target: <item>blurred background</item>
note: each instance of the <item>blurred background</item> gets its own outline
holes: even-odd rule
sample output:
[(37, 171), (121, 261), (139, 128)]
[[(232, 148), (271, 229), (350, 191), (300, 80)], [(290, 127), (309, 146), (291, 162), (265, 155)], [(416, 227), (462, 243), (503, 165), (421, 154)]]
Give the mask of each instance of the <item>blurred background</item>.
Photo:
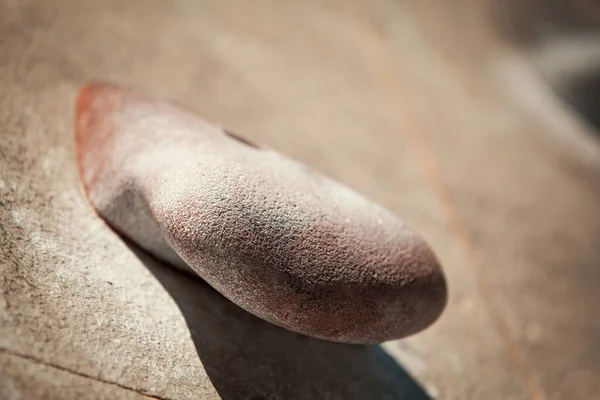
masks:
[[(589, 0), (496, 0), (256, 1), (180, 0), (166, 1), (0, 0), (0, 399), (150, 398), (164, 399), (600, 399), (600, 138), (600, 3)], [(88, 207), (80, 191), (72, 144), (73, 103), (78, 87), (87, 80), (104, 80), (137, 87), (180, 103), (208, 119), (303, 162), (365, 194), (409, 221), (432, 243), (446, 271), (450, 292), (448, 309), (433, 327), (408, 339), (372, 346), (339, 345), (303, 337), (260, 321), (228, 302), (206, 285), (137, 254), (100, 221)]]

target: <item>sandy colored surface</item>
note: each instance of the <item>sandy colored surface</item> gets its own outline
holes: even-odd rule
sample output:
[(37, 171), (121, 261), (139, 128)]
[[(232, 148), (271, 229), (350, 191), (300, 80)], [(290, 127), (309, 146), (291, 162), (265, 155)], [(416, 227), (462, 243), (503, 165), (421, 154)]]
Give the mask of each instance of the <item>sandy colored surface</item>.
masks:
[[(497, 35), (488, 20), (489, 10), (470, 0), (432, 8), (432, 2), (229, 2), (188, 0), (135, 2), (33, 1), (2, 1), (0, 8), (0, 380), (5, 398), (56, 397), (59, 390), (63, 398), (131, 398), (148, 395), (163, 399), (400, 398), (479, 399), (533, 399), (593, 398), (600, 395), (600, 322), (597, 318), (600, 209), (600, 147), (593, 133), (552, 96), (521, 49)], [(95, 216), (82, 197), (74, 161), (72, 134), (73, 104), (78, 86), (93, 78), (136, 86), (181, 103), (201, 115), (322, 171), (383, 204), (419, 228), (437, 251), (450, 281), (450, 305), (438, 323), (422, 334), (377, 348), (337, 345), (296, 335), (258, 320), (229, 303), (202, 282), (156, 264), (130, 248)]]

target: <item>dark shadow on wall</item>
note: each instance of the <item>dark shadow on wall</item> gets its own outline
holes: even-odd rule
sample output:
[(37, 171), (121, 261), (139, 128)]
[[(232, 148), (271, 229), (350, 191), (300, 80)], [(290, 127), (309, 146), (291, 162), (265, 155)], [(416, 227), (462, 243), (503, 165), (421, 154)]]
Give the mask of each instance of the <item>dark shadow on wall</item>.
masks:
[(303, 336), (273, 325), (250, 314), (229, 301), (199, 278), (188, 276), (164, 264), (131, 245), (131, 249), (174, 299), (184, 316), (199, 357), (212, 383), (223, 400), (310, 399), (370, 399), (432, 400), (394, 359), (378, 346), (363, 346), (338, 344)]
[(571, 78), (569, 82), (563, 83), (561, 87), (555, 88), (560, 96), (573, 107), (588, 124), (595, 129), (596, 133), (600, 133), (600, 64), (595, 70), (589, 71), (584, 75)]

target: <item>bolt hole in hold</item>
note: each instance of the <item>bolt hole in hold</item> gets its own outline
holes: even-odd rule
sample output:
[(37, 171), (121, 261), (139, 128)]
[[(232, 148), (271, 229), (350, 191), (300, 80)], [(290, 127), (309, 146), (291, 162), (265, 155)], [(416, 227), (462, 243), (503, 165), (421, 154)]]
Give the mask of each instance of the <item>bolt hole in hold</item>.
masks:
[(223, 128), (223, 132), (230, 137), (235, 140), (247, 146), (257, 149), (261, 149), (261, 147), (247, 139), (240, 135), (229, 130)]
[[(436, 256), (420, 235), (396, 216), (347, 187), (273, 151), (254, 151), (258, 146), (228, 131), (223, 135), (213, 135), (214, 126), (174, 105), (136, 90), (105, 83), (91, 83), (82, 88), (77, 104), (75, 131), (77, 161), (90, 203), (112, 228), (145, 250), (178, 267), (190, 269), (230, 300), (247, 311), (274, 324), (305, 335), (345, 343), (375, 343), (404, 337), (423, 330), (439, 317), (447, 300), (445, 278)], [(228, 146), (233, 139), (247, 146)]]

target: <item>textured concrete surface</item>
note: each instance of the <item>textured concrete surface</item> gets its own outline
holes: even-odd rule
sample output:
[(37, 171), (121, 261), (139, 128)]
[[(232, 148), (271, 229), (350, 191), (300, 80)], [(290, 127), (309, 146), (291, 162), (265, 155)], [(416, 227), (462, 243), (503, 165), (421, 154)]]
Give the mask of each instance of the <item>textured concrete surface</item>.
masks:
[(133, 390), (104, 382), (88, 377), (63, 370), (59, 367), (40, 363), (36, 360), (29, 359), (21, 355), (14, 355), (3, 353), (0, 357), (0, 398), (5, 399), (47, 399), (47, 400), (92, 398), (97, 399), (147, 399), (148, 396)]
[[(144, 393), (161, 398), (410, 398), (471, 399), (533, 399), (596, 398), (600, 393), (600, 327), (595, 306), (598, 302), (598, 252), (600, 147), (593, 132), (547, 90), (522, 48), (494, 31), (487, 3), (465, 0), (446, 5), (431, 1), (323, 2), (199, 2), (191, 0), (143, 2), (17, 1), (1, 0), (0, 5), (0, 325), (1, 377), (9, 376), (9, 398), (74, 386), (63, 398), (78, 398), (78, 389), (89, 385), (115, 399)], [(336, 345), (299, 336), (260, 321), (232, 305), (201, 282), (158, 265), (128, 247), (94, 215), (82, 197), (74, 162), (72, 135), (73, 103), (79, 84), (90, 79), (105, 79), (139, 87), (179, 102), (203, 116), (285, 153), (357, 189), (412, 222), (434, 246), (446, 270), (451, 303), (439, 322), (422, 334), (377, 348)]]

